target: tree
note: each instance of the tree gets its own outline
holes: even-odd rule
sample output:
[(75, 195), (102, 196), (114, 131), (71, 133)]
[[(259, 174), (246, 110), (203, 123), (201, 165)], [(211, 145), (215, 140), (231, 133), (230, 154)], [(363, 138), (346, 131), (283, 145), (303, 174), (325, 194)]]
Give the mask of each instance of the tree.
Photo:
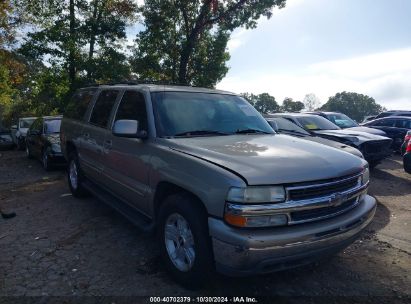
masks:
[(135, 73), (148, 77), (171, 80), (184, 84), (197, 84), (213, 86), (224, 77), (227, 71), (226, 62), (229, 57), (225, 50), (231, 31), (238, 27), (255, 28), (258, 20), (261, 16), (272, 17), (272, 8), (276, 6), (280, 8), (285, 5), (285, 0), (262, 0), (258, 1), (240, 0), (177, 0), (173, 1), (167, 0), (146, 0), (142, 12), (144, 19), (145, 30), (138, 35), (136, 41), (137, 45), (133, 62), (133, 69)]
[(309, 111), (313, 111), (317, 109), (320, 105), (320, 101), (318, 97), (315, 94), (311, 93), (310, 94), (306, 94), (304, 98), (303, 103), (305, 107), (305, 109)]
[(383, 111), (383, 107), (381, 105), (377, 104), (374, 98), (365, 95), (352, 92), (346, 92), (344, 91), (333, 96), (328, 99), (327, 103), (323, 105), (320, 109), (324, 111), (332, 111), (339, 112), (343, 113), (357, 121), (361, 121), (365, 116), (378, 114)]
[(300, 101), (294, 101), (292, 100), (294, 99), (286, 97), (288, 98), (285, 98), (281, 107), (281, 111), (286, 112), (300, 112), (303, 108), (304, 110), (304, 104)]
[(20, 0), (20, 6), (26, 7), (26, 11), (38, 30), (28, 33), (26, 40), (21, 49), (22, 53), (31, 58), (49, 62), (52, 66), (63, 68), (68, 75), (69, 84), (71, 91), (83, 82), (99, 82), (95, 74), (100, 56), (106, 58), (112, 55), (109, 59), (112, 63), (111, 69), (106, 71), (110, 74), (119, 67), (122, 73), (123, 62), (112, 62), (116, 59), (124, 60), (119, 42), (126, 37), (125, 30), (128, 21), (135, 20), (137, 5), (131, 0), (65, 0), (61, 1), (53, 0), (48, 0), (45, 6), (43, 0)]
[(275, 98), (267, 93), (264, 93), (257, 95), (252, 94), (248, 93), (244, 93), (242, 94), (241, 94), (244, 98), (262, 114), (266, 114), (274, 112), (279, 112), (280, 108), (275, 99)]

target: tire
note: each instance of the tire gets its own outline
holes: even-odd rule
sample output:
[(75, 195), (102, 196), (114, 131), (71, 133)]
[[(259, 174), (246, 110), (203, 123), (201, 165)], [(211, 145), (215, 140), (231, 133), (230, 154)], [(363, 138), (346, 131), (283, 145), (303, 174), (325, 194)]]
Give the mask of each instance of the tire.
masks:
[(371, 161), (373, 162), (369, 162), (369, 167), (371, 170), (375, 169), (376, 166), (380, 164), (380, 161)]
[(158, 239), (160, 246), (160, 253), (167, 269), (174, 279), (186, 288), (193, 289), (199, 288), (205, 284), (214, 272), (214, 266), (211, 242), (208, 231), (207, 216), (206, 212), (200, 206), (201, 203), (190, 195), (185, 193), (171, 195), (166, 198), (161, 207), (159, 215), (158, 235)]
[(17, 144), (16, 146), (19, 151), (24, 149), (24, 144), (23, 140), (19, 139), (17, 139)]
[(28, 144), (26, 142), (26, 156), (28, 159), (32, 159), (33, 157), (33, 155), (32, 155)]
[(81, 198), (88, 196), (88, 194), (87, 190), (83, 187), (83, 183), (85, 179), (85, 178), (81, 170), (77, 154), (75, 151), (69, 154), (68, 160), (67, 175), (69, 187), (71, 192), (74, 197)]
[(51, 163), (48, 155), (49, 155), (50, 148), (44, 148), (42, 154), (41, 159), (42, 165), (45, 171), (50, 171), (52, 169), (52, 165)]

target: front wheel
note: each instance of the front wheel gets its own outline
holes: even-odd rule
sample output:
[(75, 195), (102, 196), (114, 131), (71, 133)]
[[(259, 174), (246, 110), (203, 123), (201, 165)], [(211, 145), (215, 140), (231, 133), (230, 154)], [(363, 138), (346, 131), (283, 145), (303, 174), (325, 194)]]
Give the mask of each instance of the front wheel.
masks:
[(159, 238), (161, 254), (167, 269), (176, 280), (184, 286), (191, 289), (200, 287), (206, 283), (213, 271), (214, 267), (211, 242), (208, 232), (207, 218), (207, 214), (196, 199), (187, 194), (175, 194), (166, 198), (161, 208), (159, 216), (158, 238)]
[(49, 156), (49, 152), (50, 152), (49, 148), (47, 148), (43, 150), (42, 157), (42, 165), (44, 169), (44, 170), (49, 171), (51, 169), (51, 165)]
[(81, 171), (80, 166), (78, 159), (77, 153), (76, 152), (72, 152), (69, 156), (68, 163), (68, 167), (67, 174), (69, 187), (73, 196), (80, 198), (83, 197), (87, 196), (88, 193), (86, 189), (83, 187), (84, 177)]
[(28, 159), (32, 159), (33, 157), (30, 150), (29, 146), (26, 142), (26, 156)]

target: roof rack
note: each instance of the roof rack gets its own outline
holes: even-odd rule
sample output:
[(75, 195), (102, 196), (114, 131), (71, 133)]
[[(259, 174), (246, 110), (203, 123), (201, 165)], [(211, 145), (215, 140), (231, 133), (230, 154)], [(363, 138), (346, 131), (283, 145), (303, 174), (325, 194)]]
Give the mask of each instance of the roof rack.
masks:
[(164, 80), (125, 80), (123, 81), (114, 82), (100, 83), (90, 83), (83, 86), (81, 87), (96, 87), (103, 86), (124, 85), (134, 85), (147, 84), (164, 85), (185, 86), (187, 86), (194, 87), (194, 86), (177, 82), (168, 81)]

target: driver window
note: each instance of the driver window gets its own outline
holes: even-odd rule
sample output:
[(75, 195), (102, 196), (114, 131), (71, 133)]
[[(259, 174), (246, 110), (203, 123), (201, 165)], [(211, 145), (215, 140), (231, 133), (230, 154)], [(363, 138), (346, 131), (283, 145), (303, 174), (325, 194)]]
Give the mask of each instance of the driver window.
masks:
[(145, 101), (143, 94), (139, 92), (135, 91), (126, 91), (123, 96), (117, 111), (116, 115), (115, 120), (137, 120), (139, 123), (139, 129), (146, 131), (148, 130), (147, 115)]

